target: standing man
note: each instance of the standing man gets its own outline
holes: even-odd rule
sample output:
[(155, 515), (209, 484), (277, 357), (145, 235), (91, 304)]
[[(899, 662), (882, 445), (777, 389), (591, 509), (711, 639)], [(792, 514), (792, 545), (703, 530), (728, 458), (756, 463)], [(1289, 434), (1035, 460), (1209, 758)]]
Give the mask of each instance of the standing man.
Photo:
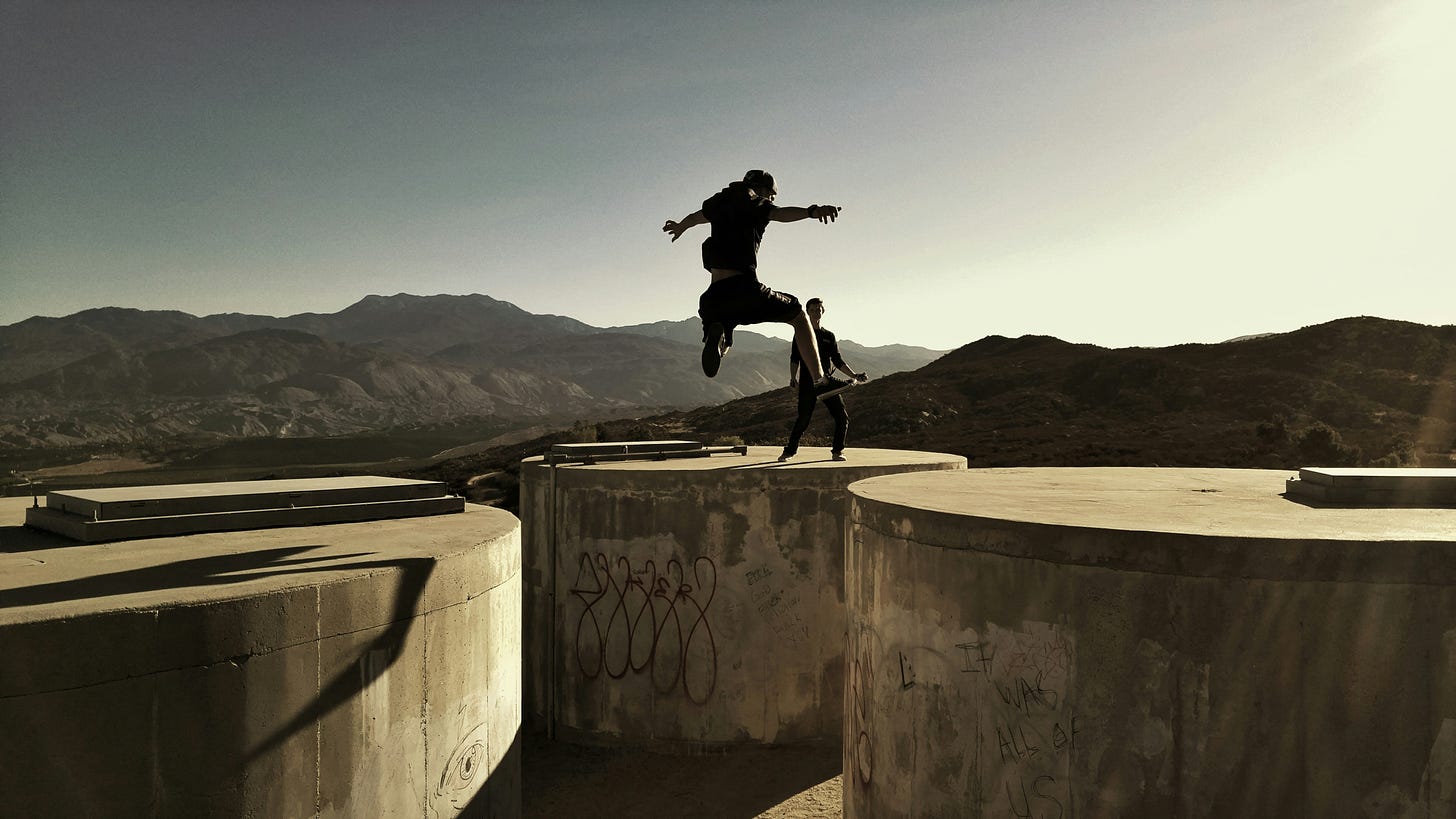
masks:
[[(797, 345), (790, 355), (790, 386), (799, 386), (798, 415), (787, 444), (778, 461), (788, 461), (796, 455), (800, 439), (810, 424), (816, 405), (816, 397), (809, 385), (809, 368), (801, 356)], [(861, 383), (868, 379), (864, 372), (856, 372), (842, 359), (835, 334), (820, 325), (824, 310), (823, 301), (816, 297), (806, 303), (806, 313), (815, 333), (822, 371), (832, 373), (836, 367), (852, 378), (852, 383)], [(825, 400), (825, 405), (834, 420), (835, 427), (831, 453), (834, 461), (843, 461), (848, 422), (848, 416), (842, 396), (834, 395)]]
[(749, 170), (741, 181), (732, 183), (702, 203), (702, 208), (678, 221), (668, 220), (662, 229), (675, 241), (688, 229), (708, 222), (712, 233), (702, 244), (703, 267), (710, 273), (712, 282), (700, 298), (699, 314), (704, 326), (703, 371), (710, 378), (715, 376), (732, 343), (732, 330), (739, 325), (767, 322), (789, 323), (794, 329), (795, 348), (806, 363), (814, 397), (827, 398), (853, 386), (854, 382), (831, 378), (823, 371), (814, 333), (805, 312), (795, 295), (774, 291), (758, 281), (755, 257), (768, 222), (796, 222), (810, 217), (826, 224), (835, 221), (840, 210), (837, 206), (782, 207), (772, 204), (777, 192), (773, 176), (762, 170)]

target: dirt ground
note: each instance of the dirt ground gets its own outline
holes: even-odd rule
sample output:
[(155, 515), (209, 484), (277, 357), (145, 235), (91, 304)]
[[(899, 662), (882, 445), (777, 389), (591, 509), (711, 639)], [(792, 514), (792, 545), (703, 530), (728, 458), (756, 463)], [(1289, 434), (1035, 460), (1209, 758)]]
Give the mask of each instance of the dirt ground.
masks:
[(136, 471), (157, 468), (159, 464), (130, 457), (108, 456), (98, 456), (82, 462), (39, 469), (29, 473), (33, 479), (49, 479), (85, 475), (98, 475), (120, 471)]
[(818, 819), (842, 817), (839, 747), (835, 746), (754, 747), (707, 755), (670, 755), (637, 750), (592, 748), (549, 741), (543, 736), (526, 735), (523, 762), (523, 816), (527, 819), (566, 817), (697, 819)]

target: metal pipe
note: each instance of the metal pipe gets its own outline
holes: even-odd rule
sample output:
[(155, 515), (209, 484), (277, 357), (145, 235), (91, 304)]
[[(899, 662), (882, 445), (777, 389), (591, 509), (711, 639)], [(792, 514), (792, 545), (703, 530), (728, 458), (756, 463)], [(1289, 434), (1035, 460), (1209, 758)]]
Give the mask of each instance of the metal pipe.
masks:
[(558, 573), (557, 558), (557, 488), (556, 477), (557, 463), (553, 460), (550, 464), (548, 512), (549, 517), (548, 536), (548, 568), (550, 572), (549, 595), (550, 613), (548, 635), (548, 662), (547, 737), (554, 740), (556, 736), (559, 680), (558, 675), (558, 639), (557, 634), (558, 622), (557, 577)]
[(597, 462), (637, 460), (662, 460), (682, 458), (707, 457), (716, 454), (730, 454), (747, 455), (747, 445), (708, 447), (696, 450), (643, 453), (609, 453), (595, 454), (547, 453), (544, 457), (547, 462), (552, 464), (565, 463), (583, 463), (589, 465)]

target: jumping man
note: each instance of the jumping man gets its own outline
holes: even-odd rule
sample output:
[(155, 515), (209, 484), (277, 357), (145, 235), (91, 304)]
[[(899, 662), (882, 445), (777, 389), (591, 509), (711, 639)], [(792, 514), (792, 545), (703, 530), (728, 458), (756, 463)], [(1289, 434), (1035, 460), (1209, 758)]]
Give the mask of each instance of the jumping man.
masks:
[(811, 218), (826, 224), (835, 221), (841, 208), (832, 205), (790, 206), (782, 207), (772, 204), (777, 192), (772, 175), (762, 170), (750, 170), (742, 181), (734, 182), (703, 202), (702, 208), (678, 221), (668, 220), (662, 229), (675, 241), (688, 229), (708, 222), (712, 233), (702, 244), (703, 265), (711, 275), (712, 282), (700, 298), (699, 314), (704, 326), (703, 370), (708, 377), (715, 376), (731, 345), (735, 326), (766, 322), (784, 322), (794, 327), (794, 345), (808, 368), (815, 398), (827, 398), (853, 386), (854, 382), (831, 378), (824, 372), (812, 326), (796, 296), (772, 290), (757, 280), (756, 255), (766, 226), (770, 221), (793, 222)]

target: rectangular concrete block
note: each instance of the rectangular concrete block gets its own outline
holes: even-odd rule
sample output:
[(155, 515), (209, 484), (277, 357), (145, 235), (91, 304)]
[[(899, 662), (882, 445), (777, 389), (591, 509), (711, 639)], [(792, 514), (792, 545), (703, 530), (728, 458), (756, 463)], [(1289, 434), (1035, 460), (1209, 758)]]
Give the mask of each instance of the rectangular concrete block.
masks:
[(112, 520), (268, 509), (281, 509), (441, 497), (447, 493), (442, 482), (370, 476), (263, 480), (63, 490), (46, 493), (46, 506), (94, 520)]

